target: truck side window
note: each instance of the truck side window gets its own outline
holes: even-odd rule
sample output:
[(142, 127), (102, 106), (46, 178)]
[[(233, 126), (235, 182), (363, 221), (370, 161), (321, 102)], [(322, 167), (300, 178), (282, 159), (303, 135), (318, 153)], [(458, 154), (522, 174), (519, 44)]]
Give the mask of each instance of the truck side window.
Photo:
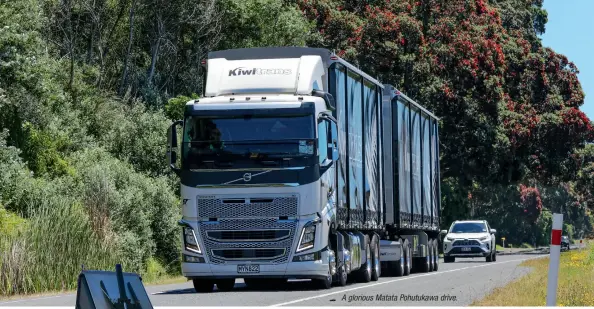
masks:
[(318, 122), (318, 148), (319, 162), (320, 164), (325, 161), (328, 156), (328, 125), (327, 120), (323, 119)]
[(331, 121), (329, 121), (330, 127), (330, 137), (329, 146), (332, 148), (333, 154), (332, 160), (336, 161), (337, 159), (338, 161), (338, 139), (337, 124)]

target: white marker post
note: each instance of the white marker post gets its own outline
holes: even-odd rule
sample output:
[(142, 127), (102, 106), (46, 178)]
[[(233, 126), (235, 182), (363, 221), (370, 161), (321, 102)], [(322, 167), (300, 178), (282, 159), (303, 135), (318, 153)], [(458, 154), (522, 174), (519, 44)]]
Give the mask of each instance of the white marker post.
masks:
[(556, 306), (556, 298), (558, 282), (558, 276), (560, 259), (562, 228), (563, 219), (563, 215), (554, 213), (553, 216), (553, 220), (551, 237), (550, 254), (550, 259), (548, 277), (547, 291), (546, 302), (546, 306)]

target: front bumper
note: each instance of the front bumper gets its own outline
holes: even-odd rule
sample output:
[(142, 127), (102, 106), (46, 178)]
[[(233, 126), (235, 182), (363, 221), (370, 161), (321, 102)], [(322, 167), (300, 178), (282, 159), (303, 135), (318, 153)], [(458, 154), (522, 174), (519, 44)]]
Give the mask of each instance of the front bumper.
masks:
[(328, 256), (327, 251), (323, 251), (321, 256), (321, 260), (316, 261), (294, 262), (275, 264), (259, 264), (259, 273), (238, 273), (238, 265), (250, 265), (258, 264), (255, 262), (221, 264), (193, 263), (182, 262), (182, 275), (190, 279), (201, 278), (248, 278), (252, 277), (257, 278), (278, 278), (301, 279), (322, 279), (327, 277), (329, 271)]
[(484, 244), (479, 245), (461, 246), (452, 246), (452, 243), (447, 243), (444, 252), (444, 256), (453, 257), (487, 257), (491, 252), (489, 248)]

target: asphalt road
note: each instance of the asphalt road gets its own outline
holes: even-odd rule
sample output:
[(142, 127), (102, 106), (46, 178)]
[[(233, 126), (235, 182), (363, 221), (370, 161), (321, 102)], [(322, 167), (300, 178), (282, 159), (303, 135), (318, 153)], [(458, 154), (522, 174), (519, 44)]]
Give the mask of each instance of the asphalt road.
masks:
[[(457, 259), (455, 263), (444, 264), (442, 260), (438, 272), (412, 274), (405, 277), (382, 277), (378, 282), (362, 283), (353, 283), (341, 288), (335, 287), (329, 290), (315, 290), (309, 281), (290, 281), (278, 290), (249, 290), (241, 279), (237, 280), (234, 291), (228, 292), (215, 291), (208, 294), (198, 294), (194, 292), (191, 282), (146, 287), (153, 306), (308, 306), (343, 306), (347, 305), (388, 306), (412, 305), (429, 306), (441, 305), (450, 306), (465, 306), (488, 295), (494, 288), (506, 285), (509, 282), (527, 273), (529, 269), (518, 266), (523, 260), (541, 257), (543, 255), (500, 255), (496, 262), (486, 263), (484, 258)], [(75, 293), (61, 295), (0, 301), (0, 306), (75, 306)]]

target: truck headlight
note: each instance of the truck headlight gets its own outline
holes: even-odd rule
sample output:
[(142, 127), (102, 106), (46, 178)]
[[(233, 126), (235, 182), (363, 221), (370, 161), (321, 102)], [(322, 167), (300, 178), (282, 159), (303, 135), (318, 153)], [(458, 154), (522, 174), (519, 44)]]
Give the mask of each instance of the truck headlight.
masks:
[(299, 245), (296, 252), (300, 252), (314, 247), (315, 236), (316, 226), (313, 222), (308, 222), (304, 227), (301, 234), (300, 238)]
[(296, 255), (293, 259), (293, 262), (297, 262), (316, 261), (321, 260), (321, 251), (318, 252), (310, 253), (297, 256)]
[(201, 249), (198, 243), (193, 229), (189, 227), (185, 227), (183, 228), (184, 234), (184, 243), (186, 250), (194, 252), (200, 254), (202, 254)]

